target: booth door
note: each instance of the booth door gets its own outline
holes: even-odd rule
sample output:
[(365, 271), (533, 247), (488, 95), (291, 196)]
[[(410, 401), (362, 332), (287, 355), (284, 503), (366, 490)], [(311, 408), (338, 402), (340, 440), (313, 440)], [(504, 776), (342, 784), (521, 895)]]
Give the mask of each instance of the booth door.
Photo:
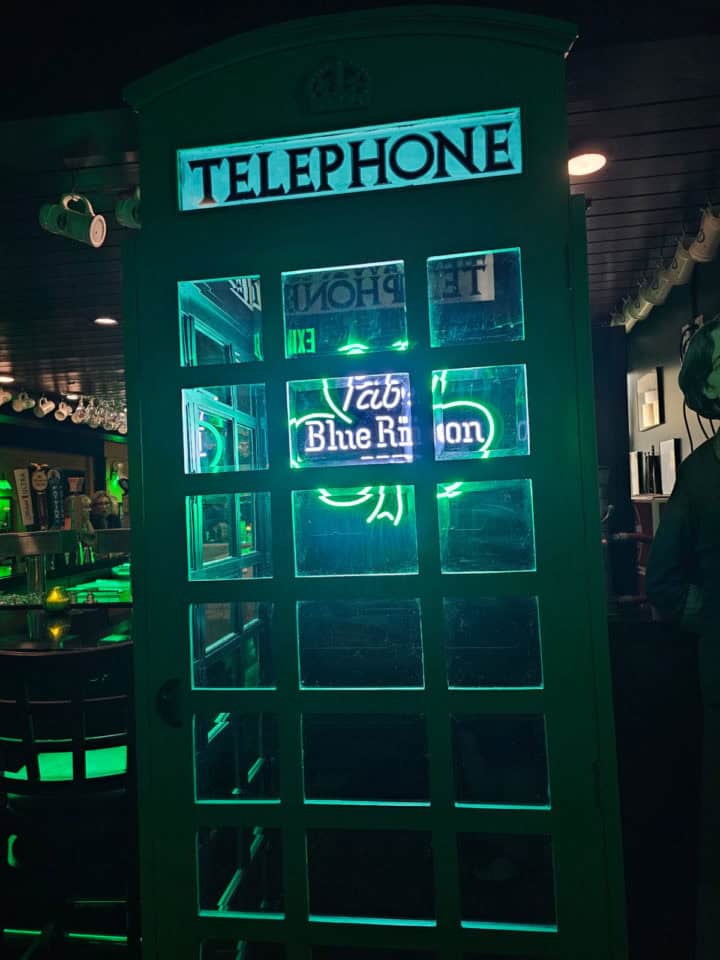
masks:
[(609, 957), (604, 849), (595, 778), (598, 749), (593, 703), (591, 612), (597, 525), (586, 530), (577, 398), (591, 387), (578, 372), (566, 270), (567, 221), (556, 229), (555, 245), (537, 223), (519, 232), (501, 216), (510, 186), (454, 186), (410, 190), (199, 213), (143, 231), (135, 265), (143, 292), (130, 348), (142, 500), (132, 520), (145, 531), (135, 540), (139, 682), (151, 744), (140, 753), (147, 956), (217, 960), (260, 957), (323, 960), (413, 957)]

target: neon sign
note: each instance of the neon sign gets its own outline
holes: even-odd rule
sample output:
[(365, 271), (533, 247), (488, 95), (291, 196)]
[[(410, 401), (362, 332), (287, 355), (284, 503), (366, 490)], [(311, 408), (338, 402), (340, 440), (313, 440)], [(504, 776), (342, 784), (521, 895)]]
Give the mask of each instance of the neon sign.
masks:
[(377, 521), (387, 520), (396, 528), (404, 517), (403, 489), (402, 485), (395, 485), (389, 486), (381, 485), (377, 487), (367, 486), (355, 492), (346, 488), (331, 491), (324, 488), (319, 488), (318, 493), (320, 501), (327, 506), (343, 508), (354, 507), (370, 503), (365, 521), (369, 525)]
[(520, 109), (511, 109), (342, 130), (333, 132), (177, 151), (179, 208), (184, 211), (214, 207), (361, 192), (517, 174), (522, 172)]
[[(366, 486), (357, 490), (346, 488), (330, 490), (320, 487), (317, 492), (320, 502), (327, 506), (339, 508), (352, 508), (368, 504), (365, 522), (370, 525), (376, 521), (388, 520), (396, 528), (405, 515), (402, 484), (391, 485)], [(463, 481), (438, 485), (436, 496), (438, 500), (455, 498), (462, 495)]]
[(439, 460), (464, 459), (482, 459), (527, 454), (529, 450), (525, 366), (518, 364), (433, 371), (432, 388), (435, 457)]
[(291, 381), (288, 385), (288, 398), (291, 462), (294, 467), (366, 464), (376, 462), (412, 462), (414, 443), (409, 375), (405, 373), (383, 373), (375, 375), (360, 375), (347, 377), (304, 381)]
[[(291, 464), (294, 468), (369, 464), (392, 462), (409, 463), (415, 459), (418, 440), (412, 417), (412, 392), (408, 373), (387, 373), (288, 382), (287, 386)], [(436, 460), (481, 459), (527, 454), (529, 450), (525, 366), (517, 364), (435, 371), (431, 383), (434, 451)]]

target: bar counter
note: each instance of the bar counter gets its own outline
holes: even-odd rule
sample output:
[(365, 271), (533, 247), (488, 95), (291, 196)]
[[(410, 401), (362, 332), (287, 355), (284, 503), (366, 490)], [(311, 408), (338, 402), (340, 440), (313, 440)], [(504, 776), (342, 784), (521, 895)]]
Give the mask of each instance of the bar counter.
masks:
[(62, 612), (46, 611), (40, 607), (0, 609), (0, 650), (43, 651), (97, 647), (112, 643), (126, 642), (132, 639), (131, 610), (128, 606), (99, 604), (90, 606), (71, 607)]

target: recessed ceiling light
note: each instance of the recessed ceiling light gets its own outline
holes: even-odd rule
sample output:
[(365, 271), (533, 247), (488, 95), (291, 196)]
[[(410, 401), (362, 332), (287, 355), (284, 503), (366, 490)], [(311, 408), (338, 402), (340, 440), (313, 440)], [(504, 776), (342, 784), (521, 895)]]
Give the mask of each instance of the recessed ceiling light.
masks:
[(97, 317), (93, 322), (97, 325), (106, 326), (111, 326), (118, 325), (118, 320), (114, 318), (105, 316), (100, 316), (102, 317)]
[(5, 384), (9, 384), (15, 381), (14, 377), (10, 375), (0, 375), (0, 383)]
[(588, 152), (577, 153), (571, 157), (568, 162), (568, 170), (570, 175), (575, 177), (586, 176), (596, 173), (606, 166), (608, 159), (606, 154), (598, 151)]

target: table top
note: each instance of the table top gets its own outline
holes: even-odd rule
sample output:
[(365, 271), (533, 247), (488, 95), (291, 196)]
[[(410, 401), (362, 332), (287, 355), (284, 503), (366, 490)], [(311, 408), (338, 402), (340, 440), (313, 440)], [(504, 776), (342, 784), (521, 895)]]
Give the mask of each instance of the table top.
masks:
[(132, 639), (130, 610), (121, 608), (92, 607), (88, 609), (72, 608), (63, 613), (55, 613), (43, 610), (24, 611), (20, 609), (0, 609), (0, 652), (5, 650), (24, 651), (45, 651), (103, 646), (110, 643), (125, 642)]

